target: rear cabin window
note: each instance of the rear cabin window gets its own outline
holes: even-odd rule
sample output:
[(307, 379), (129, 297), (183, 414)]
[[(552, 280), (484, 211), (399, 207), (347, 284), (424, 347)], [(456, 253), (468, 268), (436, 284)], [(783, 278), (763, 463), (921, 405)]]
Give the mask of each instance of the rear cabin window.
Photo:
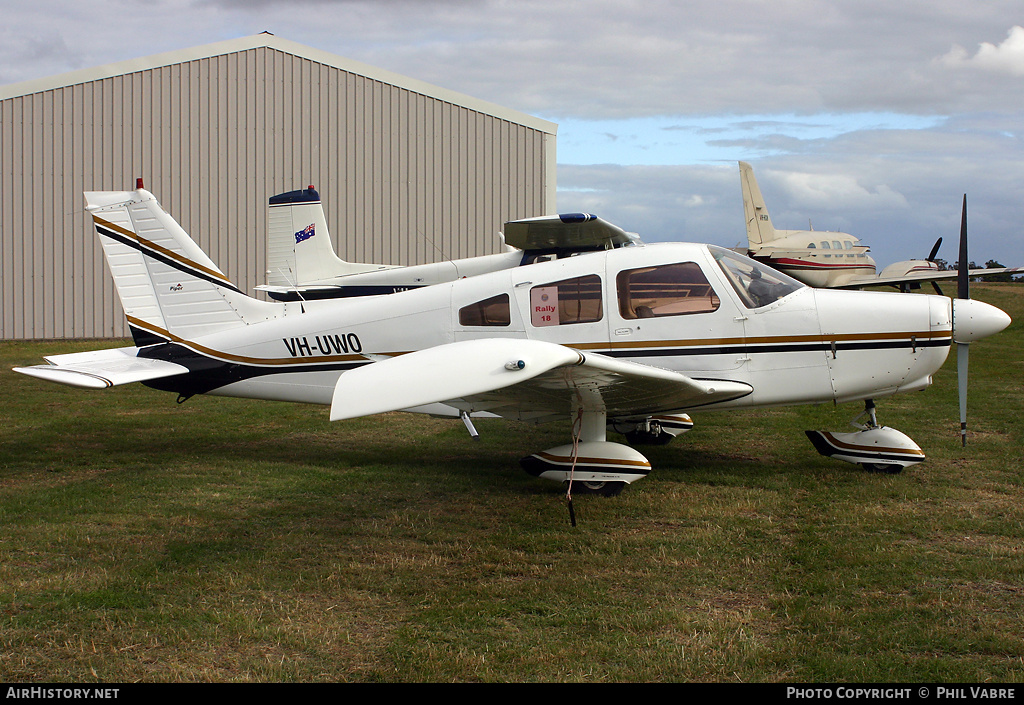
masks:
[(694, 261), (653, 267), (648, 267), (621, 271), (616, 279), (620, 312), (624, 319), (650, 318), (712, 312), (719, 308), (720, 300), (699, 266)]
[(459, 312), (459, 321), (462, 326), (509, 326), (511, 322), (510, 307), (510, 299), (508, 294), (501, 294), (461, 308)]
[(540, 327), (566, 325), (601, 321), (603, 314), (601, 278), (596, 275), (588, 275), (533, 287), (530, 292), (531, 321), (534, 326)]

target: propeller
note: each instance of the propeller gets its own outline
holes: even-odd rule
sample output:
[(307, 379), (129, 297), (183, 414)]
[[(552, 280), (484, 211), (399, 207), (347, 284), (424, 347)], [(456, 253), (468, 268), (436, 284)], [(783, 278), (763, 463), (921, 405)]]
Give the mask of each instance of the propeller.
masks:
[[(957, 366), (958, 392), (960, 416), (960, 427), (962, 446), (966, 448), (967, 432), (967, 387), (969, 360), (969, 343), (957, 342)], [(969, 290), (967, 228), (967, 197), (965, 193), (963, 200), (960, 235), (957, 287), (957, 300), (970, 300)], [(956, 325), (956, 303), (953, 307), (954, 317), (954, 329)]]
[(1010, 324), (1011, 319), (1005, 312), (994, 306), (970, 299), (969, 280), (969, 266), (967, 240), (967, 199), (965, 194), (963, 202), (961, 225), (957, 285), (957, 296), (952, 302), (953, 341), (957, 344), (957, 366), (961, 432), (962, 445), (966, 447), (967, 431), (967, 392), (969, 343), (1001, 331)]
[[(935, 262), (938, 251), (944, 238), (939, 237), (933, 246), (926, 260), (929, 262)], [(931, 280), (931, 284), (937, 295), (944, 295), (941, 288), (935, 280)]]

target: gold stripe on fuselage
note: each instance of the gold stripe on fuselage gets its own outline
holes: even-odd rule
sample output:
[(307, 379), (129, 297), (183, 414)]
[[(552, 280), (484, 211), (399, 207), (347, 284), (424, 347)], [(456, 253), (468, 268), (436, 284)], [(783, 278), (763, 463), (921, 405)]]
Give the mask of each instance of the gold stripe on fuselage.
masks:
[[(902, 332), (859, 334), (778, 336), (767, 336), (751, 338), (716, 338), (706, 339), (583, 343), (566, 343), (565, 347), (578, 350), (630, 350), (678, 348), (682, 349), (711, 348), (732, 345), (792, 344), (844, 342), (873, 342), (883, 340), (942, 339), (951, 337), (951, 330)], [(212, 349), (177, 336), (164, 329), (127, 315), (129, 324), (143, 329), (202, 354), (221, 360), (242, 364), (270, 366), (306, 366), (313, 364), (364, 361), (372, 359), (369, 355), (355, 354), (332, 355), (298, 358), (264, 358), (245, 356)], [(409, 351), (371, 353), (391, 357), (406, 355)]]
[(369, 360), (366, 356), (358, 354), (332, 355), (298, 358), (261, 358), (239, 355), (212, 349), (177, 336), (164, 329), (129, 316), (125, 316), (130, 324), (165, 338), (170, 342), (177, 343), (198, 353), (220, 360), (242, 364), (271, 366), (306, 365), (312, 364), (363, 361)]

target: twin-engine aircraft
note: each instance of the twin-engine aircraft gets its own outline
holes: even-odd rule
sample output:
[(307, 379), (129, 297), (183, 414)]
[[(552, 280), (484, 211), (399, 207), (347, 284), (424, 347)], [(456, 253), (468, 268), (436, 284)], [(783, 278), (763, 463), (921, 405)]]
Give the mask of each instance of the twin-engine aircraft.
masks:
[[(937, 293), (942, 294), (936, 282), (940, 280), (958, 278), (958, 271), (940, 271), (935, 260), (942, 238), (937, 239), (927, 259), (896, 262), (876, 274), (876, 263), (868, 254), (869, 248), (852, 235), (840, 232), (805, 230), (778, 230), (774, 227), (750, 163), (739, 162), (740, 175), (748, 242), (747, 255), (812, 286), (830, 288), (861, 288), (867, 286), (889, 285), (904, 290), (920, 288), (922, 282), (931, 282)], [(969, 269), (969, 277), (983, 277), (1024, 271), (1024, 268)]]
[[(649, 473), (651, 465), (638, 449), (608, 439), (609, 427), (635, 442), (662, 442), (689, 428), (688, 412), (864, 400), (868, 420), (854, 433), (808, 432), (821, 453), (876, 469), (896, 471), (925, 459), (922, 450), (901, 432), (876, 424), (873, 399), (927, 387), (955, 341), (960, 347), (1004, 329), (1011, 321), (1003, 311), (962, 294), (961, 298), (815, 289), (729, 249), (704, 244), (672, 243), (605, 248), (531, 262), (386, 295), (315, 300), (261, 301), (239, 291), (141, 184), (133, 191), (84, 194), (134, 338), (135, 346), (47, 357), (48, 364), (15, 370), (41, 379), (91, 389), (136, 382), (186, 398), (201, 393), (328, 405), (332, 421), (399, 410), (460, 417), (473, 431), (472, 416), (488, 415), (528, 421), (562, 420), (572, 427), (565, 445), (532, 454), (521, 463), (531, 474), (577, 486), (577, 490), (613, 494)], [(508, 224), (506, 231), (537, 229), (537, 237), (578, 226), (556, 217)]]

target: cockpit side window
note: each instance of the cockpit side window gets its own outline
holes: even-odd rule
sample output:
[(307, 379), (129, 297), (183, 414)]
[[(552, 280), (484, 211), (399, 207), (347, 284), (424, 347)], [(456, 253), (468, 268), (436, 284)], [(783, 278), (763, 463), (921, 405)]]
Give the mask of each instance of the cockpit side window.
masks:
[(511, 325), (510, 300), (508, 294), (502, 294), (471, 304), (460, 309), (459, 320), (462, 326), (507, 326)]
[(806, 286), (800, 282), (768, 266), (719, 247), (709, 247), (711, 253), (723, 271), (730, 284), (735, 290), (746, 307), (757, 308), (770, 304)]
[(565, 325), (600, 321), (603, 317), (602, 286), (600, 277), (596, 275), (587, 275), (533, 287), (530, 292), (531, 320), (533, 325), (539, 327)]
[(693, 262), (688, 262), (620, 271), (617, 277), (617, 287), (620, 312), (624, 319), (649, 318), (711, 312), (719, 308), (720, 300), (699, 266)]

